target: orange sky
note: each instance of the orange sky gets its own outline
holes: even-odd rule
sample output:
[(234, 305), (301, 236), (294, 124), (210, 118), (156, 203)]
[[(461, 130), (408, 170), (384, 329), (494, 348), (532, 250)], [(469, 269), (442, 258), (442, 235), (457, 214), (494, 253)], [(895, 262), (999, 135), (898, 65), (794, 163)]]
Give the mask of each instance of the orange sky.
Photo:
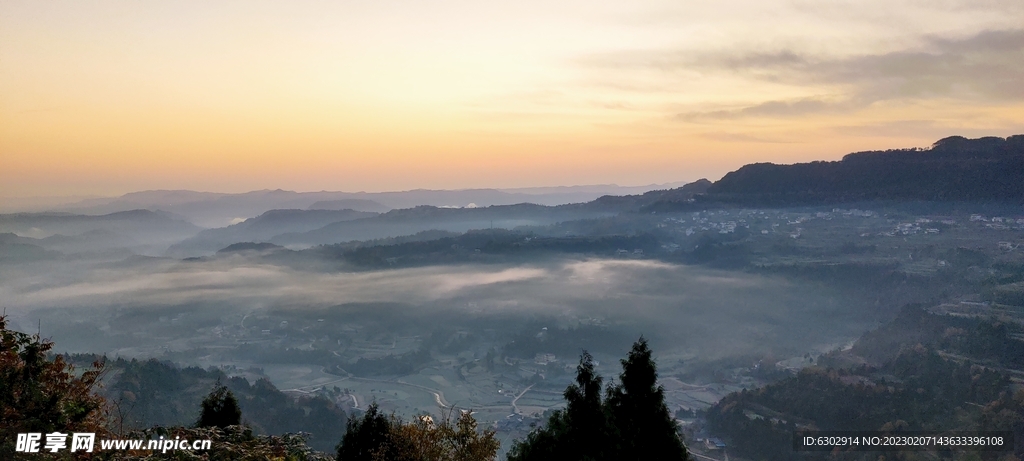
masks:
[(0, 1), (0, 197), (96, 194), (110, 195), (145, 189), (186, 189), (228, 192), (262, 189), (376, 191), (427, 188), (506, 187), (614, 183), (632, 185), (712, 178), (754, 161), (789, 162), (836, 158), (855, 150), (925, 146), (948, 134), (1005, 136), (1024, 132), (1024, 3), (1017, 0), (679, 1), (345, 1), (82, 1), (50, 2)]

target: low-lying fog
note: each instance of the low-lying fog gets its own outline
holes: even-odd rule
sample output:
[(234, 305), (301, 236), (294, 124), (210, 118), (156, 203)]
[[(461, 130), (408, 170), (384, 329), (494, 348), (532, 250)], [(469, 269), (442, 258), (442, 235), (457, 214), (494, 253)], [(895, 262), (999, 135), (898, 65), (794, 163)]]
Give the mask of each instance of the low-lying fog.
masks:
[[(514, 330), (527, 321), (550, 321), (552, 326), (571, 327), (582, 323), (604, 325), (635, 337), (642, 333), (651, 338), (655, 351), (705, 358), (758, 353), (801, 354), (810, 350), (825, 350), (847, 342), (877, 324), (867, 300), (852, 298), (826, 286), (791, 282), (786, 279), (643, 260), (561, 259), (518, 265), (458, 265), (361, 272), (303, 270), (270, 264), (242, 254), (208, 260), (186, 261), (138, 257), (115, 263), (76, 262), (40, 263), (3, 267), (0, 279), (0, 299), (17, 328), (34, 332), (40, 321), (42, 336), (52, 338), (60, 350), (143, 356), (192, 347), (215, 325), (238, 325), (247, 316), (270, 312), (327, 318), (331, 322), (371, 322), (404, 331), (429, 331), (449, 323), (464, 328), (476, 320), (482, 328)], [(170, 318), (174, 319), (173, 327), (162, 326)]]

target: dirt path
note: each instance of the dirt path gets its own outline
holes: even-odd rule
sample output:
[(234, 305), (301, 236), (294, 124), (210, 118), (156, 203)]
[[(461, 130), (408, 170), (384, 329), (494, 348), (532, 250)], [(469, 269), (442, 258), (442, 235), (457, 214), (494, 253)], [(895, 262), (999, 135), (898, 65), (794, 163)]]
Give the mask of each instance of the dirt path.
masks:
[(526, 388), (513, 399), (511, 403), (512, 409), (514, 414), (518, 414), (520, 413), (516, 403), (523, 395), (533, 387), (532, 383), (531, 385)]

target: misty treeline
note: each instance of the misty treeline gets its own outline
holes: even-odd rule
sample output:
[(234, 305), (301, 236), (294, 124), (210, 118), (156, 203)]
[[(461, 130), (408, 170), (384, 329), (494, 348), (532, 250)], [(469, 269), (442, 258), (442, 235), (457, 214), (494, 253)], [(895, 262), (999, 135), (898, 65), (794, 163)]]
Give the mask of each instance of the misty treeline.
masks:
[(526, 231), (498, 229), (469, 230), (464, 234), (433, 239), (371, 245), (342, 244), (322, 246), (312, 251), (342, 260), (359, 268), (404, 267), (474, 261), (472, 262), (505, 261), (511, 257), (533, 257), (558, 253), (614, 255), (619, 250), (654, 252), (659, 249), (659, 241), (652, 234), (630, 235), (571, 236), (559, 237), (545, 236)]
[(344, 433), (347, 416), (329, 397), (341, 394), (341, 389), (326, 389), (326, 396), (313, 394), (291, 397), (280, 391), (267, 378), (260, 378), (251, 383), (245, 378), (239, 376), (229, 377), (221, 370), (215, 368), (181, 367), (152, 359), (143, 361), (121, 359), (108, 360), (100, 358), (110, 379), (100, 392), (114, 409), (118, 425), (125, 429), (141, 429), (154, 426), (172, 426), (197, 419), (206, 391), (220, 384), (236, 398), (245, 423), (258, 434), (279, 434), (291, 432), (309, 433), (308, 444), (317, 450), (330, 450)]
[[(867, 333), (849, 351), (835, 351), (819, 358), (816, 366), (803, 369), (796, 375), (757, 389), (730, 394), (706, 411), (706, 419), (711, 431), (727, 438), (734, 453), (755, 460), (819, 459), (820, 453), (793, 453), (792, 446), (793, 431), (798, 429), (847, 430), (1012, 431), (1016, 437), (1015, 460), (1024, 455), (1024, 392), (1003, 367), (1017, 367), (1024, 354), (1023, 343), (1013, 338), (1021, 329), (993, 319), (972, 319), (930, 314), (919, 306), (911, 305), (903, 308), (899, 316), (889, 324)], [(847, 460), (876, 459), (864, 453), (846, 453), (834, 459)], [(918, 459), (914, 453), (894, 453), (886, 459)], [(1008, 452), (983, 454), (988, 459), (1004, 459)], [(943, 457), (957, 459), (964, 453), (944, 453)]]

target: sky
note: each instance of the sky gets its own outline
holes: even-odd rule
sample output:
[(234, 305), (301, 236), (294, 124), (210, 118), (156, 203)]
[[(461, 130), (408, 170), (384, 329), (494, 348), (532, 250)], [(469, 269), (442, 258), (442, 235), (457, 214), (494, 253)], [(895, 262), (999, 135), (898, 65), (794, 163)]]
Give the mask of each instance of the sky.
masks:
[(0, 0), (0, 197), (114, 195), (138, 190), (167, 189), (238, 192), (260, 189), (370, 191), (603, 184), (636, 185), (718, 178), (746, 163), (830, 160), (861, 150), (927, 146), (946, 135), (1001, 136), (1024, 133), (1024, 3), (1019, 0), (837, 0), (537, 1), (498, 2), (473, 0), (407, 1), (24, 1)]

